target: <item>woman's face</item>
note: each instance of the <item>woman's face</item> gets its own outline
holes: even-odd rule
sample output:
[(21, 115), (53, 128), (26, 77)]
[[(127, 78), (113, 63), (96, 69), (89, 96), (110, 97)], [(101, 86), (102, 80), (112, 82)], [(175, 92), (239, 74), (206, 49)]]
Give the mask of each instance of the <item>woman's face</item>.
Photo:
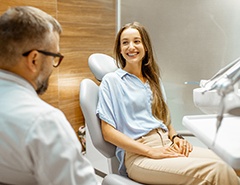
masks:
[(145, 50), (142, 41), (142, 39), (138, 30), (133, 28), (126, 28), (122, 33), (120, 39), (120, 43), (121, 53), (125, 60), (129, 63), (137, 63), (141, 62), (145, 55)]

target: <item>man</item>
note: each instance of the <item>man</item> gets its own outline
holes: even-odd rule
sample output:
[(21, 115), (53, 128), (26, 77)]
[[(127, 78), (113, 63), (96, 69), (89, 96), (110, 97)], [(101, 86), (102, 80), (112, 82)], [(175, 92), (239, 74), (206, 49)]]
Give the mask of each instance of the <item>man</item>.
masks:
[(88, 161), (81, 155), (81, 146), (72, 128), (62, 112), (41, 100), (37, 95), (44, 93), (48, 86), (48, 79), (52, 72), (53, 68), (58, 66), (64, 57), (59, 53), (59, 37), (61, 33), (61, 26), (55, 19), (46, 13), (36, 8), (32, 7), (23, 6), (19, 7), (11, 8), (0, 17), (0, 183), (24, 185), (32, 184), (49, 185), (47, 184), (62, 185), (93, 185), (97, 184), (93, 169)]

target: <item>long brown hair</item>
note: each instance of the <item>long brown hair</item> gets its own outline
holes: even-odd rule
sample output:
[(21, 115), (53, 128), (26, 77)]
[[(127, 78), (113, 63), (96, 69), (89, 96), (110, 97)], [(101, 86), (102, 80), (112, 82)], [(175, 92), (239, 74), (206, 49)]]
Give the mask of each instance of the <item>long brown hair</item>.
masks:
[(114, 50), (114, 54), (117, 62), (117, 65), (123, 69), (126, 65), (126, 61), (122, 55), (120, 51), (121, 51), (121, 47), (120, 40), (122, 32), (126, 29), (131, 28), (138, 30), (140, 34), (144, 48), (145, 48), (146, 52), (145, 56), (142, 61), (142, 72), (143, 76), (147, 79), (149, 83), (153, 94), (152, 111), (153, 116), (158, 119), (163, 121), (165, 125), (169, 125), (171, 121), (170, 116), (169, 110), (164, 100), (160, 85), (160, 71), (158, 66), (154, 58), (153, 51), (151, 43), (150, 38), (146, 30), (141, 24), (137, 22), (135, 22), (127, 24), (120, 29), (116, 37)]

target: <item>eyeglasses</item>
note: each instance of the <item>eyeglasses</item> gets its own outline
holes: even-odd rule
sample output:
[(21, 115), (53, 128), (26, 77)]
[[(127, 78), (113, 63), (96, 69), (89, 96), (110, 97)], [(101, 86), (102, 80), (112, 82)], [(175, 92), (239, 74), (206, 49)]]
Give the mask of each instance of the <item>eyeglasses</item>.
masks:
[[(55, 68), (59, 66), (64, 57), (64, 56), (59, 53), (54, 53), (41, 50), (35, 50), (38, 51), (40, 53), (41, 53), (47, 56), (53, 56), (54, 58), (53, 68), (54, 66)], [(22, 54), (23, 56), (27, 56), (34, 50), (31, 50)]]

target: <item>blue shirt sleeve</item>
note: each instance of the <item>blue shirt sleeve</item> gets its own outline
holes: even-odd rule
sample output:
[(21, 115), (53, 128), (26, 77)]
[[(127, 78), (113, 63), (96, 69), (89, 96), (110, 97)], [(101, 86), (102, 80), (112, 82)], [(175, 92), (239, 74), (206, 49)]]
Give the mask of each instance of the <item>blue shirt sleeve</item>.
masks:
[(115, 128), (116, 128), (116, 123), (114, 117), (113, 103), (111, 95), (111, 90), (110, 92), (109, 86), (107, 81), (103, 80), (99, 88), (99, 98), (96, 112), (97, 112), (98, 117), (102, 120), (106, 122)]

